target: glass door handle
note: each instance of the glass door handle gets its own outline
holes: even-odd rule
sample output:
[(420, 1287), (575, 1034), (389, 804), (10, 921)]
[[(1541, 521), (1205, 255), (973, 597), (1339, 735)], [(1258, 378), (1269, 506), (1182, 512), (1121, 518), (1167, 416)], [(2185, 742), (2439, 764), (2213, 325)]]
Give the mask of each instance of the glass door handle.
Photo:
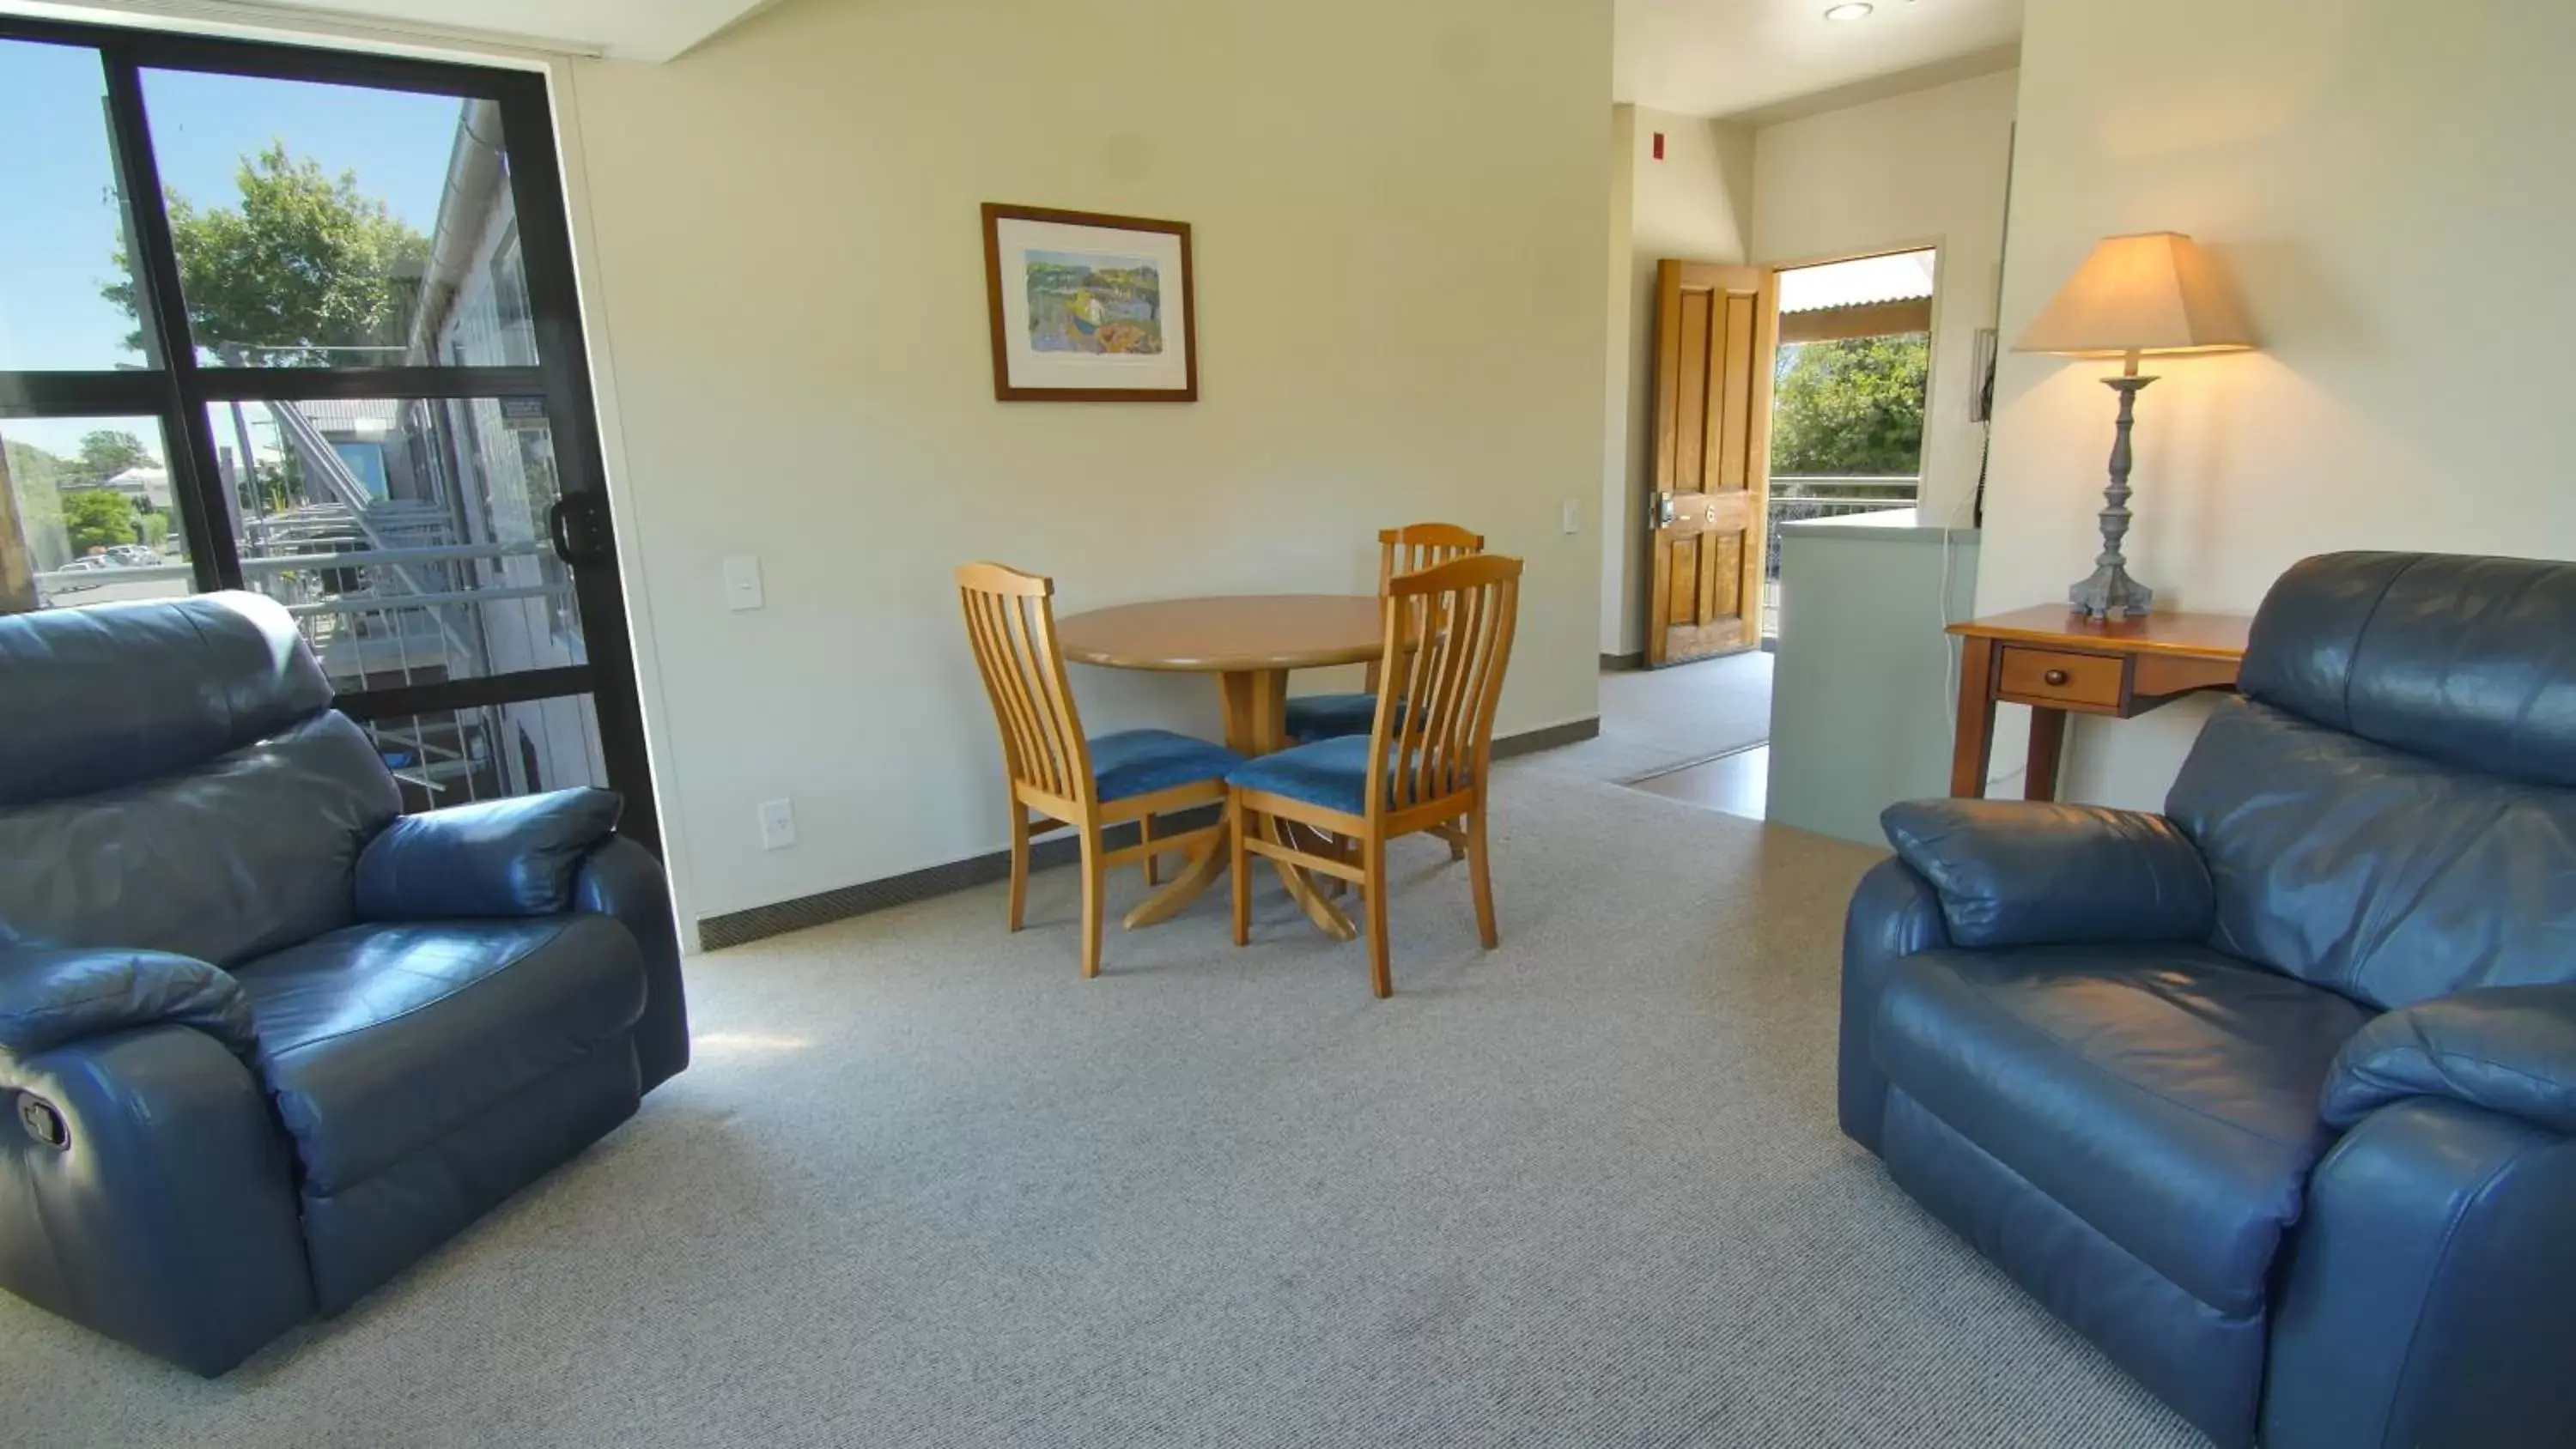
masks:
[(594, 501), (584, 496), (557, 499), (546, 510), (546, 527), (556, 556), (568, 566), (581, 567), (603, 562), (605, 554), (597, 545), (598, 510)]

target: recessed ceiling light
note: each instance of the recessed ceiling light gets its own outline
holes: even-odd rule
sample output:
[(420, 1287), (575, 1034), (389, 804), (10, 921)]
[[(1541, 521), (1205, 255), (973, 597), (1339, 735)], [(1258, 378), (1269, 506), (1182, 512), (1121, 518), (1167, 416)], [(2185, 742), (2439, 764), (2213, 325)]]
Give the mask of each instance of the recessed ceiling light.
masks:
[(1873, 13), (1875, 7), (1869, 3), (1860, 3), (1856, 0), (1855, 3), (1846, 3), (1834, 5), (1823, 12), (1824, 18), (1830, 21), (1848, 21), (1862, 19)]

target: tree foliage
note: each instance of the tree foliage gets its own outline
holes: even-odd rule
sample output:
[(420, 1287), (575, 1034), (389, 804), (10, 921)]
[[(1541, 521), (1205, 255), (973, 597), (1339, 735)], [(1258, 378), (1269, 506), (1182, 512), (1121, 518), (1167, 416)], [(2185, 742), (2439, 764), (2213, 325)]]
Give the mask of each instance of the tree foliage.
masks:
[[(429, 250), (429, 239), (391, 215), (384, 203), (360, 192), (354, 171), (330, 177), (310, 158), (296, 158), (279, 142), (243, 162), (236, 173), (239, 206), (200, 209), (174, 189), (165, 198), (193, 338), (200, 348), (235, 346), (258, 349), (260, 361), (274, 365), (317, 365), (330, 362), (330, 348), (402, 347)], [(141, 321), (134, 285), (129, 279), (103, 287), (103, 295)], [(118, 276), (131, 276), (121, 244), (114, 258)], [(128, 343), (141, 346), (140, 331)]]
[(102, 483), (132, 469), (157, 466), (155, 458), (134, 434), (122, 431), (100, 430), (86, 433), (79, 442), (78, 468), (88, 481)]
[(1912, 475), (1920, 468), (1928, 363), (1928, 337), (1917, 333), (1800, 344), (1782, 349), (1775, 385), (1771, 469), (1780, 475)]
[(136, 515), (129, 499), (115, 490), (89, 489), (62, 495), (60, 501), (61, 520), (74, 555), (85, 554), (95, 549), (137, 543)]

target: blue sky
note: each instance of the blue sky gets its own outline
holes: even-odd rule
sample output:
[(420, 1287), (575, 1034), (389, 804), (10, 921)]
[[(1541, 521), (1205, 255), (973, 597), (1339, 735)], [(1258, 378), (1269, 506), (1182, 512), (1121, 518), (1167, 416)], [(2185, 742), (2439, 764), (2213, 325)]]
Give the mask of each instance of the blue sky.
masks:
[[(113, 277), (109, 254), (118, 236), (102, 72), (94, 51), (0, 39), (0, 369), (109, 369), (143, 360), (123, 344), (133, 321), (98, 293)], [(146, 71), (145, 98), (163, 181), (202, 208), (236, 202), (234, 176), (242, 157), (281, 139), (294, 154), (314, 158), (331, 174), (354, 170), (361, 188), (423, 233), (433, 225), (460, 104), (457, 99), (264, 79)], [(0, 424), (12, 439), (61, 452), (90, 425), (49, 421)], [(157, 429), (135, 428), (157, 450)]]

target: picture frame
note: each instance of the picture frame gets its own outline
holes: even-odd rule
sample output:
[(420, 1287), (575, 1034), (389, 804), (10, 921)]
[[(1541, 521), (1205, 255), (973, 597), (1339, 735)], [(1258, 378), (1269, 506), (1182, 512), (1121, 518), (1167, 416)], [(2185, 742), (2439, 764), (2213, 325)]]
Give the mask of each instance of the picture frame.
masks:
[(1189, 223), (1070, 210), (986, 203), (982, 211), (995, 395), (1002, 402), (1195, 402), (1198, 394), (1195, 292), (1191, 229)]

